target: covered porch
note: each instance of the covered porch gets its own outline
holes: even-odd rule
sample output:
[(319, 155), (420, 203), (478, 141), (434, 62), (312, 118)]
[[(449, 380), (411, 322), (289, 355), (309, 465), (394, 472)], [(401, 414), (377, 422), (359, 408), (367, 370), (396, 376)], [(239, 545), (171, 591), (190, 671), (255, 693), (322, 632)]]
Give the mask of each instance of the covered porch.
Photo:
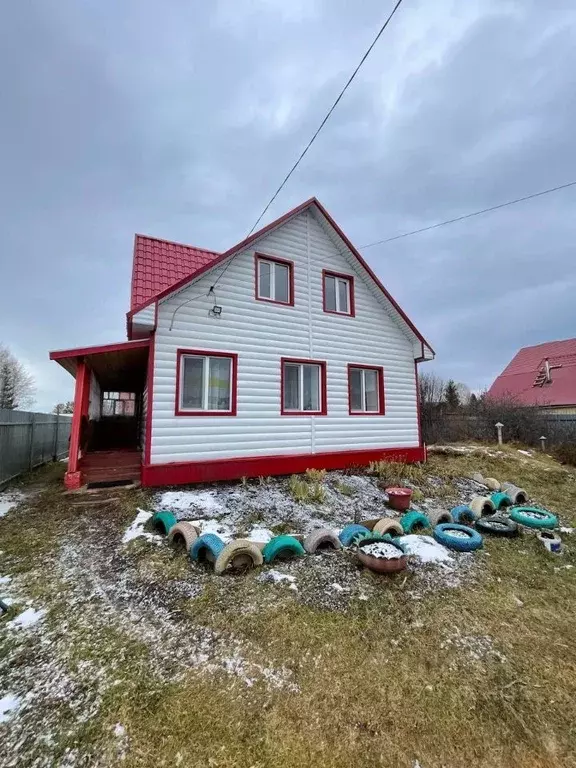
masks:
[(64, 483), (68, 489), (77, 489), (83, 486), (100, 487), (139, 480), (142, 456), (146, 448), (147, 422), (147, 380), (149, 360), (149, 339), (51, 352), (50, 357), (75, 377), (74, 409), (71, 430), (68, 465)]

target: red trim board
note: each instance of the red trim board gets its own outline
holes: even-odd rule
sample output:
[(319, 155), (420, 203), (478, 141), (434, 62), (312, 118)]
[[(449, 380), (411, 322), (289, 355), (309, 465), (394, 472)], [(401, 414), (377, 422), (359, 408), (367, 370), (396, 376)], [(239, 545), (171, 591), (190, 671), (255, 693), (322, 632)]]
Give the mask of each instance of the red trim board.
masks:
[[(280, 414), (287, 416), (304, 416), (327, 415), (327, 378), (326, 361), (296, 358), (281, 357), (280, 362), (280, 375), (281, 379), (280, 394)], [(318, 365), (320, 368), (320, 386), (321, 408), (317, 411), (296, 411), (284, 409), (284, 367), (285, 363), (306, 364)]]
[(304, 472), (308, 469), (340, 469), (355, 465), (365, 465), (372, 461), (384, 460), (410, 463), (424, 461), (424, 449), (419, 446), (407, 448), (388, 448), (322, 453), (238, 458), (162, 464), (146, 464), (142, 466), (142, 485), (147, 487), (230, 480), (248, 477), (294, 474)]
[(76, 473), (78, 466), (79, 455), (80, 449), (80, 437), (82, 418), (88, 411), (88, 402), (90, 386), (90, 371), (86, 363), (83, 360), (78, 362), (75, 384), (74, 407), (71, 428), (69, 448), (68, 473)]
[[(255, 299), (258, 301), (286, 306), (294, 306), (295, 301), (294, 292), (294, 262), (286, 259), (280, 258), (275, 256), (271, 256), (261, 252), (254, 252), (254, 275)], [(258, 263), (261, 259), (266, 261), (279, 263), (288, 267), (289, 271), (289, 302), (284, 302), (273, 299), (265, 298), (259, 296), (259, 274)]]
[(149, 338), (144, 340), (128, 341), (115, 343), (104, 345), (53, 351), (49, 353), (49, 359), (56, 360), (73, 357), (79, 357), (93, 354), (97, 354), (142, 348), (149, 346)]
[[(177, 349), (176, 370), (175, 374), (176, 378), (175, 407), (174, 416), (193, 417), (228, 417), (237, 415), (238, 361), (238, 354), (229, 352), (205, 350), (187, 349)], [(221, 357), (231, 359), (232, 363), (231, 396), (231, 411), (186, 410), (180, 409), (180, 389), (181, 367), (181, 358), (186, 355)]]
[[(335, 271), (323, 269), (322, 272), (322, 289), (323, 311), (326, 313), (333, 314), (345, 317), (355, 317), (355, 293), (354, 276), (349, 274), (335, 272)], [(345, 279), (349, 282), (349, 292), (350, 312), (341, 312), (334, 310), (330, 310), (326, 308), (325, 281), (326, 276)]]
[(151, 333), (150, 342), (147, 371), (147, 409), (146, 414), (145, 437), (143, 464), (149, 463), (151, 459), (152, 426), (153, 406), (154, 365), (155, 349), (155, 331)]
[[(347, 367), (348, 385), (348, 401), (349, 415), (354, 416), (372, 416), (385, 415), (385, 402), (384, 379), (384, 368), (380, 366), (369, 365), (353, 363), (349, 363)], [(378, 375), (379, 411), (353, 411), (351, 407), (352, 400), (351, 393), (351, 368), (360, 369), (375, 370)]]

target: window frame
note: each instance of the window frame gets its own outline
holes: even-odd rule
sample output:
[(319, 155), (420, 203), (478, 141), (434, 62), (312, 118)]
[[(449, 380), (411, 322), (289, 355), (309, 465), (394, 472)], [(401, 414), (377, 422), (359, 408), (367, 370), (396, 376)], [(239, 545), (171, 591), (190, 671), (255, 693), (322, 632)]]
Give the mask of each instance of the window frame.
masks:
[[(350, 274), (341, 273), (330, 270), (322, 269), (322, 287), (323, 309), (324, 312), (330, 314), (347, 317), (355, 317), (355, 293), (354, 276)], [(348, 313), (336, 310), (327, 309), (326, 300), (326, 277), (334, 277), (336, 280), (341, 279), (348, 281), (348, 287), (349, 309)], [(336, 300), (338, 303), (338, 291), (336, 291)]]
[[(347, 369), (348, 383), (348, 407), (349, 415), (354, 416), (367, 416), (372, 417), (385, 415), (385, 401), (384, 378), (384, 370), (383, 366), (379, 366), (356, 363), (348, 363)], [(378, 376), (378, 384), (377, 388), (378, 394), (378, 410), (374, 411), (360, 410), (352, 410), (352, 396), (351, 369), (360, 370), (369, 370), (376, 371)]]
[[(281, 379), (280, 394), (280, 413), (284, 416), (320, 416), (327, 415), (327, 370), (326, 361), (300, 358), (280, 357), (280, 375)], [(320, 370), (319, 385), (320, 405), (320, 409), (316, 411), (284, 409), (284, 402), (285, 378), (285, 364), (306, 365), (314, 365), (319, 366)]]
[[(255, 300), (267, 303), (293, 307), (294, 305), (294, 262), (290, 260), (275, 256), (271, 256), (265, 253), (254, 251), (254, 290)], [(272, 263), (276, 263), (288, 267), (289, 276), (288, 281), (289, 300), (285, 302), (265, 297), (259, 295), (259, 261), (264, 261)]]
[[(237, 375), (238, 365), (238, 354), (230, 352), (177, 348), (176, 365), (175, 416), (198, 416), (221, 417), (237, 416), (237, 397), (238, 379)], [(226, 358), (231, 360), (230, 405), (230, 410), (225, 411), (223, 410), (185, 409), (181, 407), (181, 399), (182, 381), (184, 366), (182, 361), (186, 356), (203, 357), (201, 358), (216, 357)]]

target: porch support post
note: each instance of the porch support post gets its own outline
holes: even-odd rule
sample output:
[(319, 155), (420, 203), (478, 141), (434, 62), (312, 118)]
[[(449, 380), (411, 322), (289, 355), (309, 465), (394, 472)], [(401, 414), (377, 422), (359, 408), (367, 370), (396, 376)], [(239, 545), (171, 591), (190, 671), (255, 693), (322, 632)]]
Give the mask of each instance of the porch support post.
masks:
[(78, 465), (80, 454), (80, 441), (81, 435), (82, 417), (88, 414), (90, 383), (90, 371), (84, 360), (79, 360), (76, 373), (73, 419), (72, 418), (69, 448), (68, 470), (65, 475), (65, 484), (68, 489), (78, 489), (81, 485), (81, 474), (78, 470)]

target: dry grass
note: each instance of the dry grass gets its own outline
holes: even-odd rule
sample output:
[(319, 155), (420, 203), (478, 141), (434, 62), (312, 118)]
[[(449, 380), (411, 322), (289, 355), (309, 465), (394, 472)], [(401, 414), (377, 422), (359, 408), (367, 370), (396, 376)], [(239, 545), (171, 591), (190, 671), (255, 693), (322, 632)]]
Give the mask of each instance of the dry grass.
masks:
[[(149, 651), (123, 636), (108, 633), (84, 643), (76, 640), (73, 664), (95, 658), (103, 662), (122, 652), (126, 660), (115, 686), (106, 693), (97, 717), (84, 727), (81, 748), (100, 757), (101, 764), (145, 768), (164, 765), (271, 768), (382, 766), (411, 768), (417, 759), (423, 768), (563, 768), (576, 765), (576, 613), (576, 544), (567, 536), (563, 557), (548, 556), (532, 535), (519, 540), (487, 539), (485, 550), (477, 554), (478, 572), (473, 586), (435, 592), (420, 600), (410, 597), (404, 578), (376, 579), (381, 588), (370, 602), (356, 601), (346, 614), (316, 610), (300, 604), (295, 593), (277, 588), (273, 604), (266, 598), (274, 588), (257, 582), (254, 573), (212, 581), (198, 598), (183, 600), (180, 621), (192, 621), (219, 631), (230, 632), (276, 664), (291, 668), (299, 691), (271, 690), (259, 682), (251, 687), (224, 674), (193, 671), (176, 682), (159, 682), (149, 674)], [(453, 481), (474, 471), (515, 481), (572, 524), (576, 507), (576, 475), (546, 457), (520, 457), (515, 448), (506, 448), (501, 456), (433, 456), (425, 469), (410, 469), (412, 481), (444, 498), (454, 490)], [(56, 548), (68, 529), (86, 525), (86, 517), (71, 515), (69, 500), (52, 485), (39, 504), (0, 523), (3, 548), (12, 566), (25, 573)], [(191, 566), (168, 549), (136, 545), (131, 552), (143, 581), (182, 577)], [(124, 525), (144, 499), (129, 493), (123, 502), (110, 510), (111, 524)], [(129, 749), (121, 762), (110, 731), (120, 721), (129, 736)], [(384, 477), (408, 479), (401, 464)], [(43, 597), (49, 601), (50, 575), (46, 574)]]

